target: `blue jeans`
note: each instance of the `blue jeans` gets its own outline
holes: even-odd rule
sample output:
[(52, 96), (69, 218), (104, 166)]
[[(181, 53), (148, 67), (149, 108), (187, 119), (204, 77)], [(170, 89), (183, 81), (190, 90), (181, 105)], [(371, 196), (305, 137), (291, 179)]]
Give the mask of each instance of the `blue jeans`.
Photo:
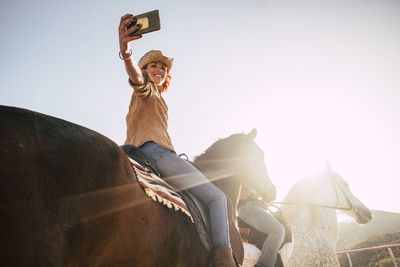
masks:
[(248, 203), (239, 207), (237, 211), (239, 218), (249, 225), (253, 227), (259, 231), (268, 235), (263, 245), (262, 249), (262, 253), (258, 261), (258, 262), (263, 264), (267, 266), (275, 266), (277, 255), (284, 239), (285, 234), (285, 230), (282, 224), (278, 221), (268, 212), (261, 206), (257, 204), (253, 203)]
[(188, 190), (201, 200), (208, 208), (210, 218), (211, 238), (213, 243), (213, 247), (217, 248), (221, 246), (230, 246), (229, 231), (227, 211), (227, 202), (225, 194), (221, 191), (213, 184), (199, 171), (192, 165), (178, 156), (174, 152), (163, 147), (153, 142), (147, 142), (140, 147), (153, 161), (161, 174), (162, 178), (180, 189)]

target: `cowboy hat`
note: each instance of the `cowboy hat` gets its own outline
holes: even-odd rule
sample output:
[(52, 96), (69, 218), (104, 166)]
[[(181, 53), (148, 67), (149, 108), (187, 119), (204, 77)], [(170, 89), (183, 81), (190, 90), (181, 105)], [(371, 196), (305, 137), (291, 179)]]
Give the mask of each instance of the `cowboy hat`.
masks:
[(147, 65), (148, 64), (154, 62), (160, 62), (166, 65), (167, 67), (167, 72), (169, 73), (172, 67), (174, 59), (164, 56), (161, 51), (157, 50), (150, 50), (139, 60), (138, 65), (140, 69), (144, 69)]

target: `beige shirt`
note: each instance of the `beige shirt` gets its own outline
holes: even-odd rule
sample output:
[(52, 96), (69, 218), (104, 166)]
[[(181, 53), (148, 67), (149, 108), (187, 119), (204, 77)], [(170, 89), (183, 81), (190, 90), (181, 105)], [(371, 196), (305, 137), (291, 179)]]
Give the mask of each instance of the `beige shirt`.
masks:
[(162, 96), (160, 91), (145, 71), (143, 70), (144, 84), (140, 85), (134, 85), (129, 79), (129, 83), (134, 90), (132, 95), (128, 113), (126, 117), (127, 133), (127, 138), (124, 144), (131, 144), (138, 147), (149, 141), (152, 141), (165, 148), (175, 151), (168, 133), (168, 108)]

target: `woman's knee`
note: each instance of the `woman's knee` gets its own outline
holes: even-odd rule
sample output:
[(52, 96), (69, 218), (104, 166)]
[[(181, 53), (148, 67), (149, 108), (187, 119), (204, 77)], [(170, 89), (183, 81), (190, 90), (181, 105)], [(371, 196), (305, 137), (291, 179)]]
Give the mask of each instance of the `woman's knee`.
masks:
[(227, 199), (225, 194), (217, 187), (213, 184), (212, 183), (208, 183), (204, 185), (201, 191), (205, 191), (207, 192), (203, 195), (204, 199), (203, 200), (207, 206), (212, 205), (214, 205), (222, 207), (223, 206), (226, 210), (227, 204)]
[(220, 202), (218, 203), (223, 203), (225, 207), (227, 204), (227, 199), (225, 193), (220, 190), (219, 188), (212, 184), (211, 184), (213, 188), (213, 200), (211, 201)]

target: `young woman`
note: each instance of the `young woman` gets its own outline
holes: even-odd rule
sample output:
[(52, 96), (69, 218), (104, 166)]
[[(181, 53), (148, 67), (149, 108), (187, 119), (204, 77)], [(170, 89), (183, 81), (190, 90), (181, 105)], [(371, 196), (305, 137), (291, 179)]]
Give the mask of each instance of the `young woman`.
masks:
[(134, 21), (133, 15), (127, 14), (121, 18), (119, 29), (120, 51), (120, 58), (124, 61), (126, 70), (129, 77), (129, 84), (134, 89), (126, 119), (127, 127), (127, 138), (124, 144), (130, 144), (140, 147), (154, 162), (162, 177), (178, 187), (184, 189), (188, 189), (206, 204), (209, 210), (211, 225), (211, 236), (214, 248), (213, 253), (215, 266), (223, 266), (230, 267), (235, 266), (230, 245), (226, 196), (191, 164), (177, 156), (168, 133), (168, 109), (162, 95), (168, 88), (171, 78), (169, 74), (173, 64), (173, 59), (164, 56), (160, 51), (152, 50), (148, 52), (136, 63), (132, 57), (131, 42), (143, 36), (137, 36), (131, 37), (130, 34), (138, 30), (142, 25), (137, 25), (127, 29), (126, 26)]

